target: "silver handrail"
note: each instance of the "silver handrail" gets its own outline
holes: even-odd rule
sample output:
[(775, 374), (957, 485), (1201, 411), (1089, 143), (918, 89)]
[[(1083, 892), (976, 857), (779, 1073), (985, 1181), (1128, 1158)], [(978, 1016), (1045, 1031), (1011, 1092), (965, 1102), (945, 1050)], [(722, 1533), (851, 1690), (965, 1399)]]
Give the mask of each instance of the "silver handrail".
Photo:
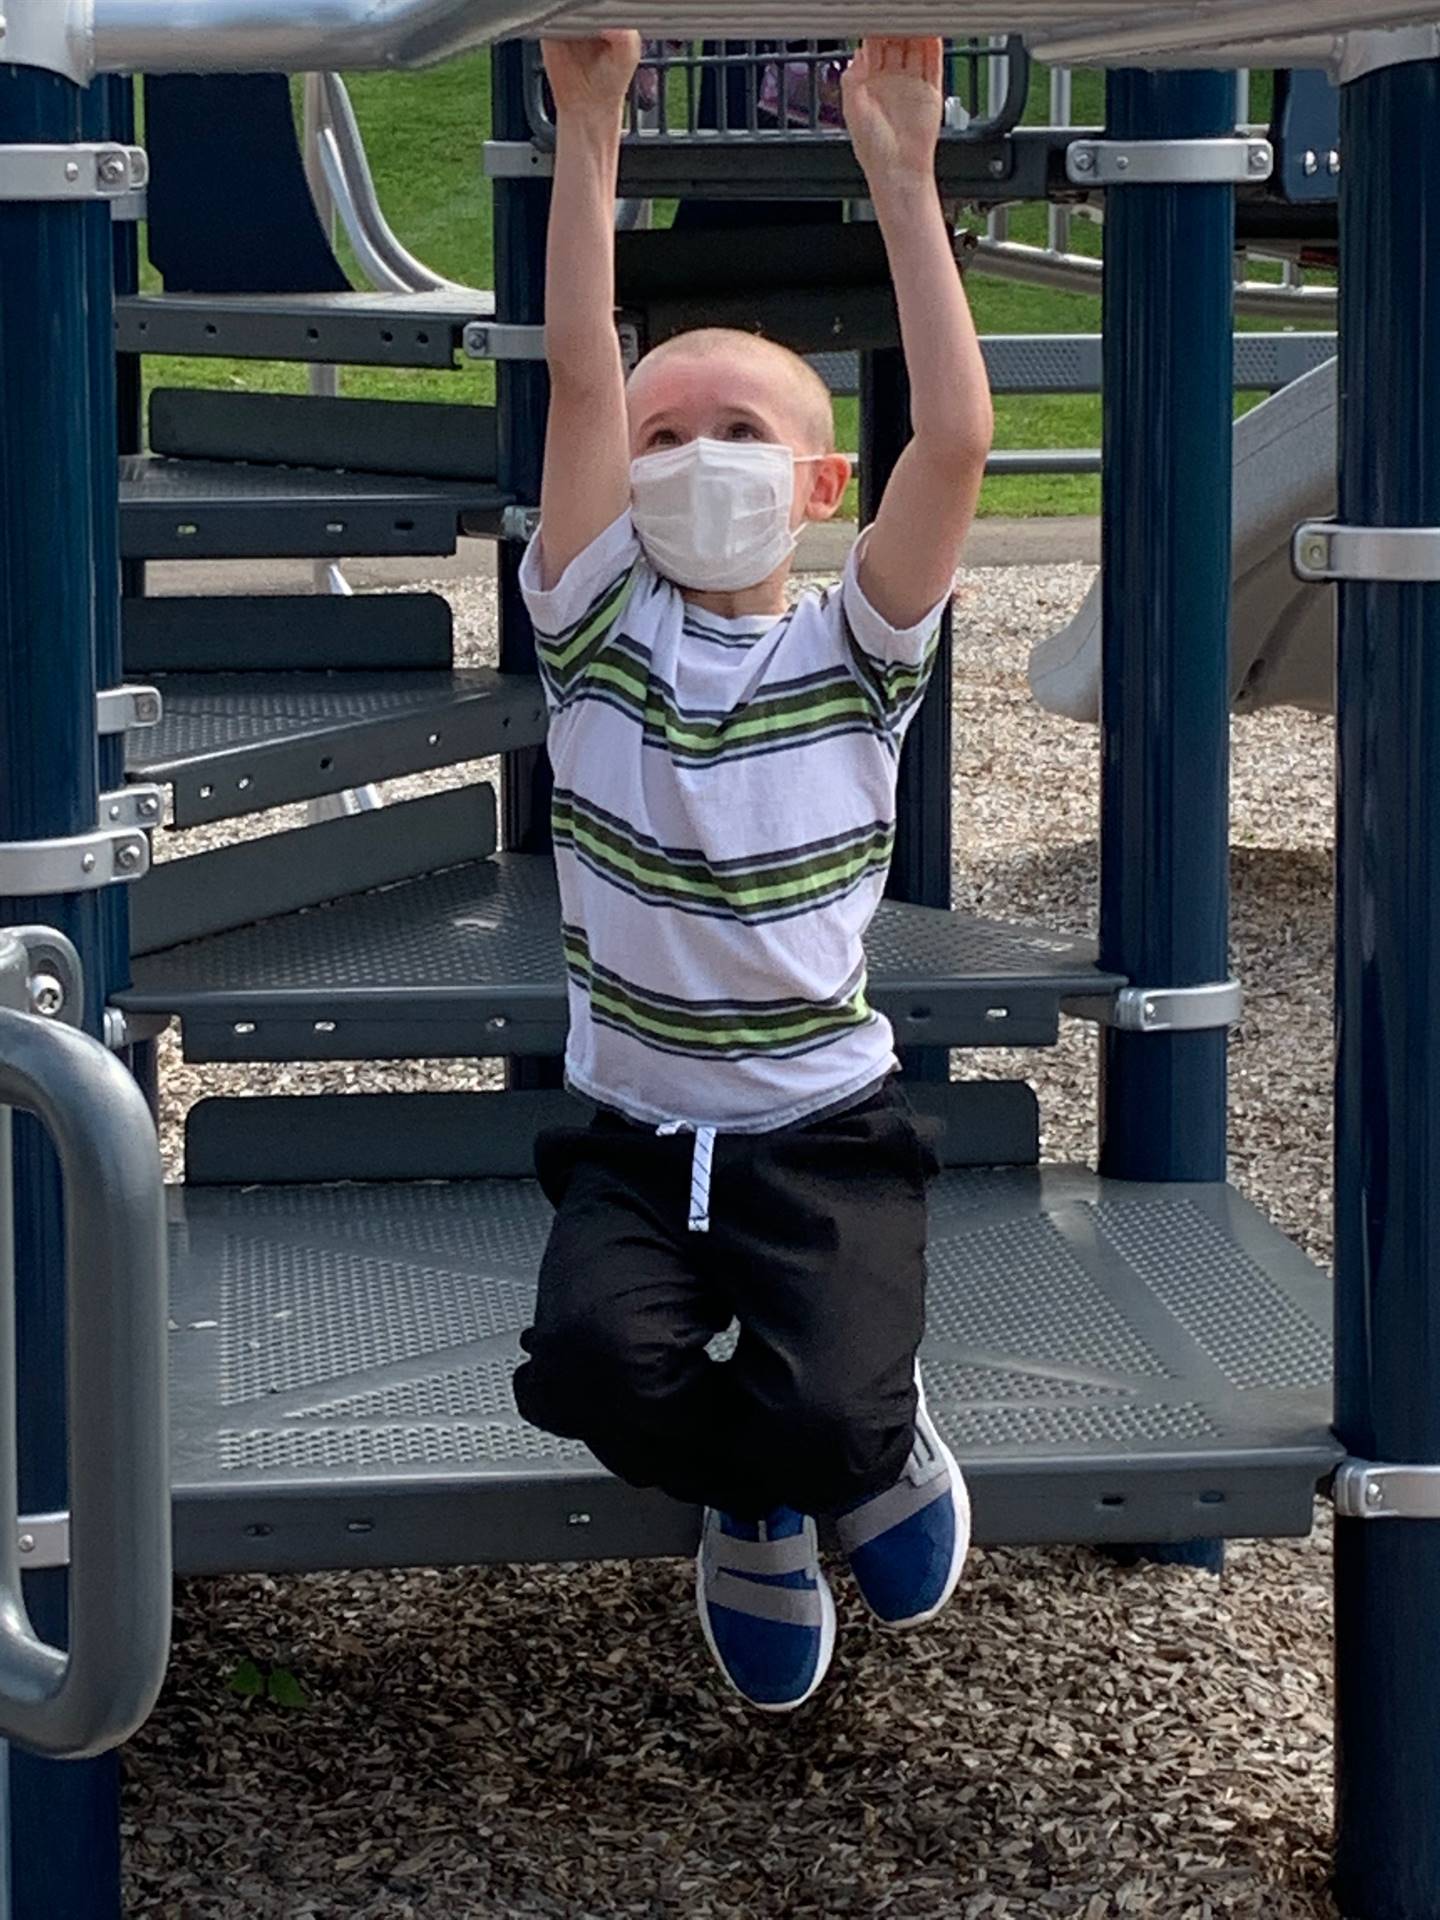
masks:
[[(55, 1757), (86, 1757), (120, 1744), (145, 1720), (157, 1697), (168, 1661), (171, 1607), (171, 1559), (166, 1348), (166, 1261), (162, 1178), (153, 1122), (137, 1084), (113, 1054), (80, 1032), (13, 1007), (25, 989), (24, 949), (9, 935), (0, 935), (0, 1254), (0, 1737)], [(59, 1155), (64, 1195), (69, 1516), (69, 1645), (62, 1649), (39, 1639), (25, 1610), (19, 1550), (13, 1247), (9, 1182), (11, 1108), (29, 1112), (41, 1122)]]
[[(1069, 292), (1098, 296), (1101, 292), (1103, 264), (1098, 257), (1059, 252), (1011, 241), (994, 241), (980, 237), (971, 271)], [(1236, 311), (1242, 314), (1282, 317), (1302, 326), (1334, 325), (1339, 307), (1336, 289), (1322, 286), (1292, 286), (1260, 281), (1241, 281), (1236, 288)]]

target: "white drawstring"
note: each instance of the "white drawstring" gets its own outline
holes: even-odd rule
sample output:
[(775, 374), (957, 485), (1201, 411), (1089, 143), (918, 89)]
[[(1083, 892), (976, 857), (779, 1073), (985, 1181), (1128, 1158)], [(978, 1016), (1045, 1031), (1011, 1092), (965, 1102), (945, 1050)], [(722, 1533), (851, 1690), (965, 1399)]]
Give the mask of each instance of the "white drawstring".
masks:
[(694, 1132), (688, 1219), (688, 1230), (694, 1232), (708, 1232), (710, 1228), (710, 1189), (716, 1130), (712, 1127), (699, 1127), (692, 1129), (682, 1122), (668, 1122), (656, 1129), (659, 1136), (670, 1136), (689, 1131)]

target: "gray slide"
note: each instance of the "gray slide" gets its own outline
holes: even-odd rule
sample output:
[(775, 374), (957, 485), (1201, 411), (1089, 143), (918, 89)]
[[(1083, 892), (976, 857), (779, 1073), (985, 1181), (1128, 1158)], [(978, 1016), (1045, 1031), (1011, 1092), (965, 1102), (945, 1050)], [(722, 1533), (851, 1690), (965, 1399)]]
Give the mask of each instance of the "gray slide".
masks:
[[(1238, 713), (1284, 704), (1326, 714), (1334, 709), (1335, 591), (1299, 582), (1291, 570), (1292, 535), (1299, 522), (1332, 514), (1335, 508), (1337, 375), (1333, 359), (1272, 396), (1234, 423), (1234, 556), (1231, 652), (1231, 702)], [(1093, 724), (1099, 717), (1102, 630), (1101, 581), (1097, 578), (1074, 620), (1032, 651), (1028, 675), (1035, 698), (1047, 711)]]

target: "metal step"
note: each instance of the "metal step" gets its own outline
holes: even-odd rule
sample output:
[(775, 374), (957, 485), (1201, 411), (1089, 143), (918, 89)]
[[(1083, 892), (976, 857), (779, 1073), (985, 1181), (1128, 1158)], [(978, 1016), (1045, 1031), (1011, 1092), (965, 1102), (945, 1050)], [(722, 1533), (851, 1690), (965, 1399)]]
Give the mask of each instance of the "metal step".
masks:
[[(452, 1181), (333, 1186), (193, 1186), (172, 1190), (172, 1376), (177, 1570), (192, 1573), (578, 1559), (690, 1551), (696, 1532), (693, 1512), (608, 1478), (581, 1447), (525, 1427), (509, 1390), (551, 1213), (535, 1183), (518, 1177)], [(1147, 1187), (1102, 1181), (1081, 1169), (946, 1170), (933, 1187), (929, 1329), (924, 1357), (928, 1402), (971, 1478), (977, 1538), (985, 1543), (1131, 1543), (1308, 1532), (1315, 1488), (1340, 1460), (1330, 1419), (1329, 1283), (1245, 1201), (1225, 1186)], [(490, 1096), (498, 1111), (524, 1096)], [(497, 1110), (496, 1131), (517, 1131)]]
[(116, 299), (117, 350), (126, 353), (205, 356), (318, 363), (447, 368), (455, 365), (467, 322), (494, 317), (492, 295), (400, 295), (360, 292), (334, 292), (316, 294), (146, 295)]
[(171, 785), (175, 826), (187, 827), (543, 742), (547, 726), (543, 698), (537, 680), (480, 669), (431, 672), (209, 673), (156, 675), (164, 707), (160, 725), (131, 733), (127, 741), (127, 774), (133, 779)]
[(508, 496), (490, 482), (436, 481), (323, 470), (184, 460), (136, 454), (120, 459), (122, 555), (130, 559), (191, 559), (449, 554), (455, 551), (458, 531), (497, 533)]
[[(381, 1059), (558, 1053), (564, 1042), (568, 1014), (554, 869), (548, 857), (504, 854), (137, 958), (133, 986), (116, 999), (129, 1012), (180, 1016), (187, 1059), (198, 1060)], [(1113, 991), (1125, 982), (1096, 969), (1090, 942), (888, 900), (882, 902), (868, 938), (871, 1001), (892, 1020), (900, 1046), (1047, 1045), (1056, 1040), (1062, 1001)]]

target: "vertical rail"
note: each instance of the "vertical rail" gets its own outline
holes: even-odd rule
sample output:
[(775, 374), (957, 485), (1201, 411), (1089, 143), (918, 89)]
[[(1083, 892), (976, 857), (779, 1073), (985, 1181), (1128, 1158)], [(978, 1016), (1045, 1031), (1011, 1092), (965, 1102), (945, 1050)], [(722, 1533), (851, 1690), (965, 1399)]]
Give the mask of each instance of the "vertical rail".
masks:
[[(1104, 622), (1100, 948), (1102, 965), (1147, 988), (1220, 982), (1228, 973), (1228, 639), (1230, 592), (1232, 355), (1234, 192), (1225, 185), (1117, 187), (1107, 195), (1104, 270)], [(1201, 1181), (1223, 1179), (1226, 1159), (1226, 1034), (1222, 1031), (1145, 1035), (1105, 1033), (1101, 1093), (1101, 1171), (1120, 1179)], [(1224, 135), (1234, 130), (1235, 86), (1231, 74), (1114, 72), (1108, 80), (1107, 126), (1110, 137), (1162, 139)]]
[[(1370, 1461), (1440, 1464), (1440, 934), (1440, 584), (1354, 583), (1340, 587), (1338, 717), (1337, 1428), (1350, 1453)], [(1376, 71), (1346, 86), (1342, 103), (1339, 514), (1344, 524), (1440, 528), (1440, 62), (1423, 62)], [(1338, 1897), (1351, 1920), (1433, 1920), (1440, 1911), (1440, 1670), (1433, 1653), (1440, 1608), (1440, 1521), (1336, 1521)]]
[[(942, 908), (951, 905), (951, 763), (951, 616), (947, 610), (939, 651), (928, 690), (908, 733), (899, 770), (896, 843), (886, 891), (893, 898)], [(861, 353), (859, 390), (860, 526), (873, 521), (889, 478), (911, 434), (910, 391), (902, 350), (895, 348)], [(942, 1081), (949, 1078), (948, 1052), (942, 1048), (904, 1049), (903, 1066), (911, 1078)]]
[[(0, 545), (0, 841), (93, 831), (97, 820), (96, 651), (96, 593), (97, 539), (113, 555), (106, 516), (116, 516), (110, 235), (108, 206), (0, 203)], [(14, 1920), (119, 1920), (118, 1765), (114, 1758), (60, 1765), (13, 1749), (9, 1757), (10, 1885)], [(53, 1153), (32, 1121), (14, 1125), (15, 1252), (19, 1277), (16, 1336), (19, 1376), (25, 1386), (19, 1421), (22, 1510), (45, 1511), (66, 1506), (64, 1257), (60, 1181)], [(56, 900), (0, 900), (0, 920), (45, 921), (68, 933), (80, 952), (86, 976), (85, 1026), (98, 1035), (120, 903), (110, 892)], [(50, 73), (0, 65), (0, 143), (70, 142), (81, 136), (80, 90)], [(37, 1630), (58, 1643), (66, 1637), (66, 1579), (59, 1571), (30, 1576), (25, 1595)]]
[[(1050, 74), (1049, 119), (1052, 127), (1069, 127), (1073, 120), (1073, 71), (1067, 67), (1054, 67)], [(1064, 252), (1069, 250), (1071, 231), (1071, 213), (1069, 207), (1053, 202), (1047, 209), (1047, 244), (1051, 251)]]
[[(544, 319), (545, 257), (550, 188), (544, 180), (497, 179), (493, 183), (496, 320), (539, 324)], [(542, 362), (498, 361), (495, 365), (499, 485), (525, 507), (538, 507), (548, 406), (548, 375)], [(512, 752), (503, 758), (501, 774), (501, 819), (503, 843), (515, 852), (549, 851), (550, 766), (543, 747)], [(502, 671), (535, 673), (534, 637), (519, 589), (520, 543), (504, 538), (498, 548), (499, 665)], [(531, 130), (526, 104), (525, 49), (520, 42), (498, 45), (491, 54), (493, 135), (501, 141), (529, 141)], [(514, 1087), (558, 1086), (561, 1072), (558, 1061), (517, 1058), (507, 1062), (507, 1080)]]

